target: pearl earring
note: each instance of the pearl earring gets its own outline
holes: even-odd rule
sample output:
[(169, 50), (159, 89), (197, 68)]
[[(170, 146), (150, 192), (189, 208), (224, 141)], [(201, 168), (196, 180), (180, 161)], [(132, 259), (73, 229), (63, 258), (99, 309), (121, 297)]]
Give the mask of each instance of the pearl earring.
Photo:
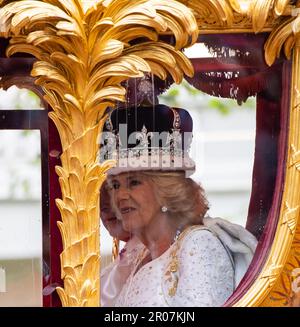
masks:
[(166, 206), (163, 206), (161, 209), (162, 212), (165, 213), (169, 210), (168, 209)]

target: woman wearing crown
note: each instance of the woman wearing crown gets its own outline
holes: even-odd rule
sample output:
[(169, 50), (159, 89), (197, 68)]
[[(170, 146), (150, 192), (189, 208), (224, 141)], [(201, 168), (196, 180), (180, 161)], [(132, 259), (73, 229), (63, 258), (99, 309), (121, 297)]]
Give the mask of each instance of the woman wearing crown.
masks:
[(122, 223), (124, 230), (135, 236), (144, 244), (143, 251), (133, 258), (128, 276), (115, 301), (115, 306), (152, 306), (156, 307), (171, 306), (221, 306), (233, 292), (245, 272), (252, 258), (256, 245), (256, 239), (240, 226), (232, 224), (221, 219), (212, 219), (205, 216), (208, 209), (208, 203), (203, 189), (189, 177), (195, 170), (195, 165), (188, 152), (192, 138), (192, 120), (187, 110), (170, 108), (164, 105), (142, 106), (113, 111), (107, 120), (101, 152), (102, 159), (115, 159), (117, 164), (109, 172), (108, 181), (113, 208), (117, 217)]

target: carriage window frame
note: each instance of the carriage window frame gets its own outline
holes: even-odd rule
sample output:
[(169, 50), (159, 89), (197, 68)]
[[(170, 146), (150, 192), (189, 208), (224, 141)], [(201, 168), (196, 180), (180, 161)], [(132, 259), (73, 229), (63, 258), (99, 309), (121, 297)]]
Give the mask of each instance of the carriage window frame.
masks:
[[(41, 211), (42, 223), (42, 258), (43, 266), (42, 264), (43, 288), (50, 276), (51, 257), (50, 252), (50, 241), (49, 236), (50, 232), (49, 209), (49, 165), (48, 154), (49, 150), (48, 141), (49, 137), (48, 118), (48, 112), (47, 108), (42, 108), (40, 109), (0, 109), (0, 130), (38, 130), (40, 135), (41, 155), (41, 192), (40, 197), (42, 212)], [(48, 306), (49, 299), (48, 299), (43, 296), (43, 306)], [(10, 59), (5, 59), (6, 63), (10, 60), (12, 62), (14, 58)], [(2, 58), (0, 58), (0, 66), (1, 68)], [(21, 61), (17, 60), (19, 67)], [(2, 72), (3, 76), (6, 72)]]

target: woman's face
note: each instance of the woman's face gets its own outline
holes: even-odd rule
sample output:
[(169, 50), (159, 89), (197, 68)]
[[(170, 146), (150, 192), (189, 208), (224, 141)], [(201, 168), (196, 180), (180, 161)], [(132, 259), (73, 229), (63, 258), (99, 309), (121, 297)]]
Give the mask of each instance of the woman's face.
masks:
[(160, 205), (156, 199), (154, 186), (147, 177), (137, 173), (123, 173), (116, 176), (112, 176), (110, 179), (110, 183), (112, 188), (112, 194), (114, 205), (116, 208), (116, 214), (122, 221), (124, 230), (129, 232), (145, 228), (160, 214)]
[(105, 185), (102, 186), (100, 197), (100, 214), (102, 222), (105, 228), (107, 229), (111, 236), (119, 239), (123, 241), (128, 241), (129, 237), (130, 239), (130, 234), (123, 229), (122, 223), (121, 221), (117, 219), (116, 215), (113, 211), (111, 207), (110, 196), (105, 186)]

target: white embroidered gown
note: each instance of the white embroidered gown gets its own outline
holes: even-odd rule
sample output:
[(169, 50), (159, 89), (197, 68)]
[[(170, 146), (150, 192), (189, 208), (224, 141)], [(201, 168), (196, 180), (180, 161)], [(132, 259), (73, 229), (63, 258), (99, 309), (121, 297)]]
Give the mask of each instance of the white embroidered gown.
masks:
[[(129, 307), (158, 307), (177, 306), (182, 307), (186, 306), (213, 307), (221, 306), (234, 291), (234, 269), (230, 256), (221, 242), (211, 231), (204, 229), (194, 229), (186, 233), (182, 239), (177, 241), (165, 252), (159, 257), (146, 264), (139, 269), (137, 268), (143, 258), (142, 254), (137, 258), (134, 267), (116, 301), (114, 306)], [(174, 253), (176, 257), (174, 262)]]

